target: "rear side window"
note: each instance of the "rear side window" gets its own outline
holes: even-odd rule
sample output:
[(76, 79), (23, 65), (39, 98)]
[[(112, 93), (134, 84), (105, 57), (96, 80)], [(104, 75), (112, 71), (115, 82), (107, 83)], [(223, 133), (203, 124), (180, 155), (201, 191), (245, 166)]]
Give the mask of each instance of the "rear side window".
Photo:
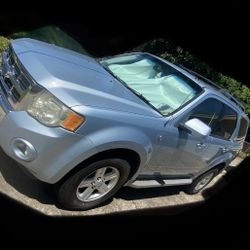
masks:
[(247, 132), (248, 126), (248, 122), (245, 118), (241, 117), (240, 124), (240, 126), (238, 134), (236, 139), (239, 140), (245, 139), (244, 138)]
[(211, 127), (212, 132), (211, 133), (212, 136), (217, 137), (228, 140), (232, 135), (235, 129), (237, 120), (237, 113), (226, 105), (219, 101), (213, 98), (209, 98), (200, 104), (195, 108), (192, 110), (190, 116), (189, 114), (189, 119), (196, 118), (200, 119), (202, 121)]

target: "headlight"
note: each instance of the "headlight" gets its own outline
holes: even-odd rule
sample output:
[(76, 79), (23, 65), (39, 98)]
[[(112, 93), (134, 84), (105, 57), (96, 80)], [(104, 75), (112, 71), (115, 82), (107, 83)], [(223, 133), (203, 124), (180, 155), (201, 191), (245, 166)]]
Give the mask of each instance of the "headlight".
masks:
[(54, 127), (59, 127), (59, 126), (71, 131), (75, 131), (84, 121), (84, 117), (76, 113), (67, 107), (60, 101), (50, 93), (42, 88), (37, 91), (31, 91), (28, 95), (24, 97), (23, 103), (25, 103), (22, 109), (25, 109), (28, 113), (31, 116), (37, 120), (41, 123), (47, 126)]

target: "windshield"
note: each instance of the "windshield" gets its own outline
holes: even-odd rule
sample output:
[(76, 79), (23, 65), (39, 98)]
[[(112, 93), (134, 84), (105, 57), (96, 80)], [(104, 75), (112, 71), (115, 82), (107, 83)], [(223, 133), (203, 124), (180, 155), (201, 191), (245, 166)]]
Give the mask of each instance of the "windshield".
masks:
[(128, 55), (118, 56), (102, 60), (99, 62), (109, 71), (122, 82), (144, 100), (164, 115), (168, 115), (178, 109), (186, 103), (197, 96), (202, 90), (202, 88), (190, 79), (166, 63), (148, 54), (134, 54)]

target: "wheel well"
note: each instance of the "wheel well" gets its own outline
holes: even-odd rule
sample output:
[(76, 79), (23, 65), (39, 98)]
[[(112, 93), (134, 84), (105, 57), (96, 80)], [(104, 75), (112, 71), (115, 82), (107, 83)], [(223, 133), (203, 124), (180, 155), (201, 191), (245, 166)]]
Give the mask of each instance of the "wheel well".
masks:
[(218, 171), (216, 175), (217, 175), (225, 168), (226, 164), (225, 162), (222, 162), (218, 164), (213, 166), (214, 167), (210, 168), (203, 173), (202, 174), (202, 175), (208, 172), (213, 169), (217, 169)]
[(117, 149), (112, 149), (101, 152), (94, 155), (80, 163), (67, 173), (59, 182), (60, 182), (73, 175), (85, 166), (87, 166), (92, 163), (101, 160), (111, 158), (119, 158), (125, 160), (130, 164), (131, 168), (130, 172), (129, 177), (130, 178), (135, 174), (139, 167), (140, 163), (140, 157), (138, 153), (132, 150), (128, 149), (119, 148)]

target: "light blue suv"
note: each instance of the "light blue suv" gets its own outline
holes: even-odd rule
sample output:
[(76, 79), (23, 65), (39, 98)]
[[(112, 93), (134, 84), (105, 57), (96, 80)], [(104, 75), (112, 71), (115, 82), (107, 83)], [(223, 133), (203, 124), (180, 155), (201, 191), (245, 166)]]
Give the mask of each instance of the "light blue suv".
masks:
[(96, 207), (111, 197), (124, 185), (139, 188), (183, 185), (188, 193), (196, 193), (208, 184), (216, 174), (230, 163), (242, 149), (248, 126), (249, 120), (241, 104), (230, 95), (199, 75), (179, 67), (148, 53), (130, 53), (98, 60), (57, 46), (34, 40), (25, 38), (12, 41), (10, 47), (2, 55), (0, 83), (0, 144), (6, 154), (13, 158), (38, 179), (56, 186), (58, 200), (64, 208), (75, 210), (84, 210)]

